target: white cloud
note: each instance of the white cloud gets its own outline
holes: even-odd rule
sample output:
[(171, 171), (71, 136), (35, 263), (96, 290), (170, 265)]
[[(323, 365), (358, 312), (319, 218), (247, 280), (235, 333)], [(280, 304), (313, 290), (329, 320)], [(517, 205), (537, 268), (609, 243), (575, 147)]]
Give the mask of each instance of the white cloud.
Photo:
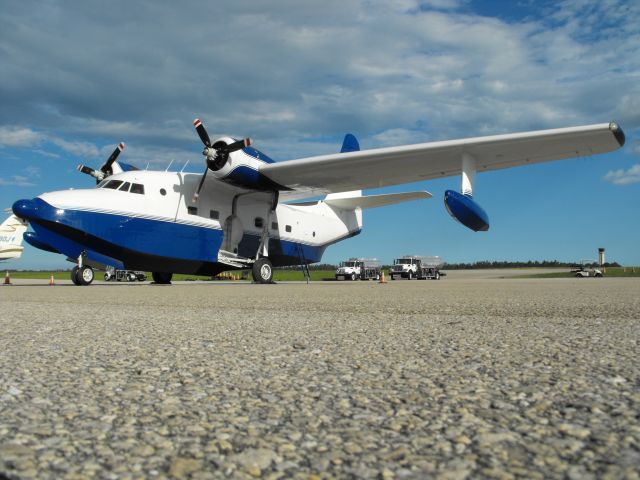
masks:
[(37, 145), (43, 139), (42, 135), (28, 128), (1, 126), (0, 129), (0, 147), (21, 147)]
[(57, 146), (65, 151), (80, 157), (89, 158), (99, 158), (99, 152), (98, 148), (94, 145), (90, 143), (86, 142), (73, 142), (67, 141), (61, 138), (52, 138), (51, 141), (53, 143)]
[[(423, 130), (431, 139), (448, 138), (618, 120), (628, 132), (640, 127), (637, 100), (640, 96), (640, 12), (624, 0), (583, 0), (528, 8), (526, 18), (512, 20), (473, 13), (471, 3), (458, 0), (406, 0), (392, 4), (370, 0), (329, 0), (320, 4), (282, 0), (258, 5), (240, 0), (223, 6), (202, 0), (177, 9), (173, 2), (115, 2), (106, 7), (94, 0), (88, 0), (69, 12), (53, 1), (34, 10), (27, 1), (10, 3), (3, 11), (0, 59), (4, 66), (0, 95), (0, 124), (34, 125), (67, 152), (96, 159), (105, 152), (95, 146), (124, 141), (131, 147), (196, 153), (200, 146), (190, 122), (194, 117), (202, 118), (212, 136), (226, 134), (264, 139), (293, 156), (307, 154), (309, 135), (317, 142), (339, 138), (348, 130), (359, 135), (364, 149), (382, 132)], [(212, 29), (210, 18), (226, 18)]]
[(19, 175), (15, 175), (8, 178), (0, 178), (0, 186), (34, 186), (35, 184), (29, 181), (29, 178), (24, 176)]
[(618, 185), (628, 185), (636, 183), (640, 183), (640, 164), (636, 164), (626, 170), (621, 169), (619, 170), (610, 171), (602, 178), (611, 183)]

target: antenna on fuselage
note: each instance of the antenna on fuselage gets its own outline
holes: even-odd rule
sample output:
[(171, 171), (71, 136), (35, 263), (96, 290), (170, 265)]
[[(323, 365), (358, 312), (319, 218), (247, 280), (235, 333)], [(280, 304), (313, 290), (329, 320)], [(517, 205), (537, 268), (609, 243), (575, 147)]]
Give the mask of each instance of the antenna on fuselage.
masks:
[(171, 166), (173, 162), (173, 160), (171, 160), (169, 164), (165, 170), (165, 172), (167, 172)]
[(183, 173), (184, 169), (186, 168), (190, 161), (188, 159), (180, 171), (180, 173)]

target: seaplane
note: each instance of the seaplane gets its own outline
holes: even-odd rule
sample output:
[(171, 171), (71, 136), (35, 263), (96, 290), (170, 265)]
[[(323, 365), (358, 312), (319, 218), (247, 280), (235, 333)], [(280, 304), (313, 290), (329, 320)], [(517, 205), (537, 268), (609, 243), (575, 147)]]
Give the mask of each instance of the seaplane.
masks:
[(251, 270), (255, 283), (272, 283), (273, 267), (319, 263), (328, 246), (359, 234), (363, 227), (363, 210), (433, 197), (427, 190), (400, 193), (362, 194), (363, 190), (460, 175), (461, 191), (447, 190), (444, 194), (444, 205), (449, 214), (464, 226), (476, 232), (489, 230), (489, 217), (472, 195), (476, 173), (608, 152), (621, 147), (626, 139), (622, 130), (615, 122), (599, 124), (362, 150), (355, 136), (347, 133), (339, 153), (276, 162), (253, 146), (250, 138), (238, 139), (224, 136), (212, 142), (202, 122), (196, 118), (193, 125), (202, 143), (205, 168), (203, 174), (142, 170), (117, 160), (125, 145), (121, 143), (98, 170), (79, 164), (78, 170), (96, 179), (95, 188), (58, 191), (16, 201), (11, 208), (16, 217), (30, 224), (31, 230), (24, 233), (24, 240), (33, 247), (63, 255), (76, 264), (71, 271), (71, 280), (77, 285), (90, 285), (94, 279), (94, 269), (106, 266), (122, 270), (150, 271), (156, 284), (170, 284), (174, 273), (213, 276), (228, 270)]

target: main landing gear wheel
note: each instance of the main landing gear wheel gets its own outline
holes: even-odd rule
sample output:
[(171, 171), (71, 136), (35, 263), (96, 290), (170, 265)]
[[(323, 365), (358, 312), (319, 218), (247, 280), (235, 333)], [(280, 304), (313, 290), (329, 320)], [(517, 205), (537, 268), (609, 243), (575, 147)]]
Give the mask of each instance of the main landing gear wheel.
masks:
[(88, 286), (93, 282), (94, 278), (94, 272), (91, 266), (84, 266), (82, 268), (74, 267), (72, 270), (72, 281), (77, 285), (84, 286)]
[(273, 271), (271, 262), (266, 258), (260, 258), (253, 263), (252, 270), (252, 277), (255, 282), (265, 284), (272, 283)]
[(153, 280), (156, 284), (171, 284), (172, 277), (172, 273), (162, 272), (152, 272), (152, 276)]

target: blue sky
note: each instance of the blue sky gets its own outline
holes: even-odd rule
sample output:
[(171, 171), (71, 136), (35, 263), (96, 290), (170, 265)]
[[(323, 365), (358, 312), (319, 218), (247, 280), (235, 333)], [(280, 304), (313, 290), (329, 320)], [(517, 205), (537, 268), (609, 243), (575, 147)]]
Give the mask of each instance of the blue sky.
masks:
[[(226, 4), (201, 0), (176, 7), (175, 2), (84, 1), (70, 6), (65, 1), (24, 1), (2, 5), (0, 39), (0, 204), (5, 209), (16, 200), (59, 189), (90, 187), (91, 179), (74, 171), (78, 162), (98, 167), (121, 140), (128, 144), (121, 160), (144, 167), (164, 169), (173, 160), (173, 167), (202, 172), (201, 145), (190, 122), (199, 116), (213, 135), (251, 136), (256, 147), (278, 161), (338, 151), (345, 132), (356, 134), (363, 149), (483, 135), (617, 121), (627, 134), (627, 145), (614, 153), (482, 174), (476, 178), (475, 198), (489, 212), (490, 232), (474, 233), (451, 220), (441, 200), (446, 189), (459, 189), (457, 177), (396, 187), (387, 191), (429, 190), (434, 199), (366, 211), (364, 233), (327, 249), (324, 260), (332, 263), (353, 255), (377, 257), (385, 262), (405, 253), (439, 255), (449, 261), (556, 259), (570, 261), (597, 257), (597, 247), (606, 247), (608, 260), (640, 266), (640, 215), (637, 208), (640, 184), (640, 6), (632, 2), (609, 0), (491, 2), (454, 0), (380, 2), (369, 0), (237, 2)], [(48, 268), (69, 266), (61, 256), (26, 247), (22, 260), (3, 263), (4, 268)]]

